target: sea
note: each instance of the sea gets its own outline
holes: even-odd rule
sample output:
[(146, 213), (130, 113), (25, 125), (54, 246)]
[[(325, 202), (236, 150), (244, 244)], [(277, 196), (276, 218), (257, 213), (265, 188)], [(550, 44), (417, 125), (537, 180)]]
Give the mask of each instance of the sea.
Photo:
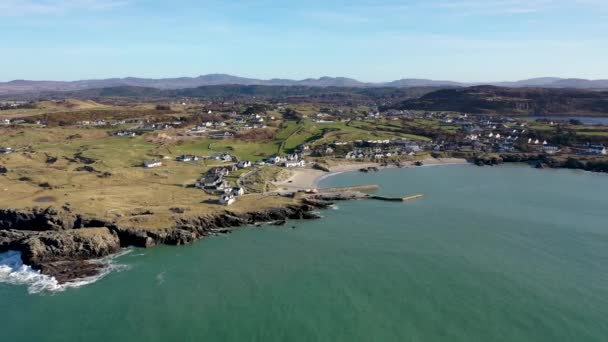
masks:
[(63, 287), (23, 265), (14, 251), (0, 255), (0, 332), (2, 341), (421, 341), (598, 342), (608, 341), (608, 175), (569, 170), (538, 170), (525, 165), (490, 167), (454, 165), (385, 170), (375, 173), (346, 173), (323, 179), (323, 186), (379, 184), (378, 194), (386, 196), (425, 195), (421, 199), (405, 203), (374, 201), (339, 202), (334, 208), (322, 211), (323, 219), (312, 221), (289, 221), (286, 226), (245, 227), (229, 235), (210, 238), (188, 246), (129, 249), (107, 261), (113, 271), (101, 277)]

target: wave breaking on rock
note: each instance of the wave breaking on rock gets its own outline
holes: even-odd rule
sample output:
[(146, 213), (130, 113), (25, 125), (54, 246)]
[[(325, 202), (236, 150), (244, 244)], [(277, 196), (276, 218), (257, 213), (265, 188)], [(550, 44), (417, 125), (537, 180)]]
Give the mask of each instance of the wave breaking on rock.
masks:
[(100, 272), (93, 276), (76, 279), (64, 283), (60, 283), (55, 277), (44, 274), (28, 265), (24, 264), (21, 258), (21, 252), (15, 251), (9, 251), (4, 253), (0, 253), (0, 284), (5, 284), (26, 286), (29, 294), (36, 294), (46, 292), (56, 293), (64, 291), (70, 288), (77, 288), (91, 284), (103, 278), (113, 272), (126, 270), (128, 266), (116, 263), (115, 259), (131, 252), (131, 249), (126, 249), (118, 253), (99, 259), (89, 261), (100, 265)]

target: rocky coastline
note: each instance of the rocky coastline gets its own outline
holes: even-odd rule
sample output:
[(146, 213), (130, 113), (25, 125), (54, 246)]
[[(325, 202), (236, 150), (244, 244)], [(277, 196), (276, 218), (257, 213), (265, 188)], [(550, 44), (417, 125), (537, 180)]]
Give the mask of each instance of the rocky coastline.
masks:
[(554, 168), (577, 169), (594, 172), (608, 173), (608, 159), (604, 158), (591, 157), (587, 156), (555, 156), (540, 154), (527, 154), (523, 153), (519, 154), (510, 153), (508, 154), (483, 155), (470, 158), (469, 161), (479, 166), (488, 166), (499, 165), (505, 163), (527, 163), (537, 168)]
[(181, 216), (176, 218), (174, 226), (165, 229), (151, 230), (119, 226), (112, 222), (103, 219), (85, 217), (73, 211), (69, 206), (40, 208), (8, 209), (0, 209), (0, 253), (11, 251), (20, 251), (23, 263), (28, 265), (46, 275), (53, 276), (60, 284), (99, 274), (104, 266), (95, 260), (115, 253), (126, 247), (136, 247), (149, 248), (160, 244), (171, 245), (189, 244), (209, 236), (228, 233), (235, 228), (266, 223), (284, 223), (288, 220), (319, 219), (318, 210), (327, 208), (332, 205), (331, 201), (306, 198), (297, 204), (272, 209), (242, 213), (232, 212), (227, 210), (203, 216)]

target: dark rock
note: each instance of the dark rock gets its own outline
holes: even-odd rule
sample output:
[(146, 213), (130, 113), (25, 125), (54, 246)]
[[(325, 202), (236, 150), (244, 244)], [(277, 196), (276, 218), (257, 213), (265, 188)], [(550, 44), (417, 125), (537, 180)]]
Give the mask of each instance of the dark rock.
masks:
[(78, 153), (74, 155), (74, 160), (76, 160), (78, 162), (89, 165), (94, 163), (98, 160), (95, 159), (83, 156), (81, 152)]
[(87, 165), (84, 166), (80, 167), (79, 167), (75, 169), (75, 171), (80, 172), (98, 173), (100, 173), (101, 172), (92, 167)]
[(21, 247), (24, 240), (33, 234), (33, 232), (18, 231), (6, 230), (0, 230), (0, 254), (10, 250), (21, 250)]
[(58, 158), (53, 156), (47, 155), (46, 162), (48, 164), (53, 164), (57, 162)]
[(41, 273), (47, 275), (52, 276), (61, 284), (77, 279), (79, 279), (96, 276), (101, 272), (104, 266), (102, 264), (81, 260), (74, 261), (61, 261), (45, 263), (42, 263), (37, 266)]
[(19, 210), (9, 209), (0, 209), (0, 229), (28, 230), (35, 231), (58, 230), (64, 230), (74, 228), (77, 216), (71, 212), (57, 209), (53, 207), (50, 207), (45, 209), (37, 208)]
[(66, 231), (44, 232), (33, 235), (21, 241), (20, 249), (24, 263), (36, 267), (43, 263), (71, 260), (82, 260), (100, 258), (116, 252), (120, 249), (120, 241), (118, 236), (106, 228), (96, 228), (92, 229), (87, 229)]

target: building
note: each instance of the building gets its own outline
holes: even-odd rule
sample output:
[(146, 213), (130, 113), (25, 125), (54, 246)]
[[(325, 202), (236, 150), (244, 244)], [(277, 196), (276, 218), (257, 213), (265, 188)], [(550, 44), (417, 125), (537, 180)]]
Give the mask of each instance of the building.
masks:
[(207, 190), (221, 190), (225, 189), (228, 185), (224, 180), (223, 176), (219, 174), (208, 174), (200, 180), (195, 184), (196, 187)]
[(223, 205), (232, 205), (236, 200), (234, 196), (230, 194), (224, 194), (220, 196), (219, 203)]
[(239, 161), (237, 164), (237, 166), (239, 169), (248, 168), (252, 166), (252, 163), (249, 161)]
[(587, 150), (588, 155), (589, 154), (596, 155), (606, 155), (608, 152), (606, 148), (602, 145), (590, 145)]
[(410, 144), (406, 144), (402, 147), (408, 152), (420, 152), (422, 149), (420, 145), (418, 144), (412, 143), (408, 143)]
[(152, 160), (154, 161), (145, 161), (144, 163), (144, 167), (147, 168), (153, 168), (162, 166), (162, 162), (157, 160)]
[(287, 161), (286, 158), (276, 155), (267, 159), (267, 161), (269, 164), (273, 164), (276, 165), (281, 163)]
[(131, 131), (121, 131), (117, 132), (113, 135), (120, 137), (135, 137), (136, 135), (136, 133)]
[(242, 196), (246, 193), (245, 192), (244, 188), (240, 187), (233, 187), (230, 192), (230, 193), (233, 197), (237, 197)]
[(212, 156), (211, 159), (216, 160), (218, 160), (226, 162), (230, 162), (234, 159), (233, 158), (230, 154), (226, 153), (220, 153)]
[(304, 167), (305, 165), (305, 161), (303, 160), (299, 160), (295, 161), (285, 161), (283, 165), (288, 168)]
[(177, 161), (187, 162), (194, 161), (198, 161), (199, 159), (199, 157), (198, 156), (190, 155), (182, 155), (178, 157), (177, 156)]

